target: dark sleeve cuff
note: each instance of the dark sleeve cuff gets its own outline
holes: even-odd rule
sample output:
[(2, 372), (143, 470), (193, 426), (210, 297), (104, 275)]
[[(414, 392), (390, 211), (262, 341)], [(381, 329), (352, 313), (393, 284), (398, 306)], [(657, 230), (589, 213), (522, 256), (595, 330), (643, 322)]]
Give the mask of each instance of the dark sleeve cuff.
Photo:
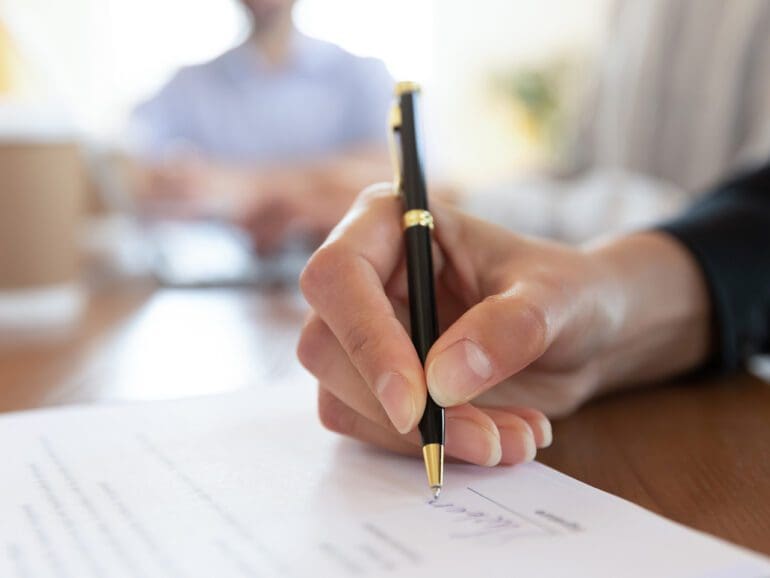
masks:
[(675, 237), (693, 254), (705, 276), (713, 306), (717, 345), (717, 351), (711, 367), (724, 371), (732, 371), (740, 368), (749, 356), (769, 349), (770, 319), (770, 165), (759, 171), (742, 175), (724, 185), (695, 205), (680, 217), (661, 225), (659, 229)]

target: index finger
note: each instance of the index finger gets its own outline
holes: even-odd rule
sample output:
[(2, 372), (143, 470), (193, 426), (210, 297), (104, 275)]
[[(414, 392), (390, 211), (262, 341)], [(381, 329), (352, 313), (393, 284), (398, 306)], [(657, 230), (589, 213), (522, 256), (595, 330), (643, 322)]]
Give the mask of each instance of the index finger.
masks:
[(383, 286), (397, 268), (403, 255), (400, 202), (389, 185), (380, 185), (365, 190), (346, 216), (335, 229), (321, 248), (311, 257), (300, 278), (300, 287), (308, 302), (328, 326), (360, 374), (382, 405), (396, 429), (403, 434), (416, 426), (423, 412), (427, 393), (423, 368), (409, 336), (397, 317)]

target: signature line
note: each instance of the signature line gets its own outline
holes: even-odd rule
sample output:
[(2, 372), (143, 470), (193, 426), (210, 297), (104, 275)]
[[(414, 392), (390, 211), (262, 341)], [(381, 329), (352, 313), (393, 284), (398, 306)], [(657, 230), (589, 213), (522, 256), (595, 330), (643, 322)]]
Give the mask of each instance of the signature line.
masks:
[(466, 489), (486, 500), (494, 504), (500, 508), (518, 517), (550, 534), (556, 534), (559, 533), (547, 526), (521, 513), (511, 509), (503, 504), (489, 497), (470, 487), (466, 487)]

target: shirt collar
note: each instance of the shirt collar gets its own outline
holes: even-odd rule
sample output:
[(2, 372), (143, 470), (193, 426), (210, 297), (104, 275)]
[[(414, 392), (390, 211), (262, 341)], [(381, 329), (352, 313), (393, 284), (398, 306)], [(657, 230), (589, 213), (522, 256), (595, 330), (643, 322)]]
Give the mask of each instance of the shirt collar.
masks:
[(224, 63), (228, 73), (235, 81), (240, 82), (254, 74), (262, 74), (272, 72), (302, 72), (313, 73), (322, 69), (325, 61), (323, 50), (319, 50), (318, 42), (294, 29), (290, 42), (289, 56), (286, 62), (277, 69), (271, 69), (265, 61), (259, 49), (255, 47), (251, 39), (247, 39), (224, 56)]

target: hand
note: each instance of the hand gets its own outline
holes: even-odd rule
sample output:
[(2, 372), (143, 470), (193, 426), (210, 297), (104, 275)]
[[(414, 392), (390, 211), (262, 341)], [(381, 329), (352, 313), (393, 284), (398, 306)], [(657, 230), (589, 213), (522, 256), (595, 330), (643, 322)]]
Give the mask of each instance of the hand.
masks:
[(260, 193), (254, 196), (241, 213), (240, 224), (252, 235), (255, 246), (261, 252), (272, 252), (293, 235), (308, 239), (315, 245), (319, 244), (339, 221), (349, 208), (363, 184), (387, 176), (390, 171), (389, 158), (384, 151), (364, 149), (306, 164), (287, 167), (273, 167), (262, 174)]
[(297, 167), (293, 169), (274, 168), (262, 172), (259, 176), (260, 187), (258, 193), (252, 196), (242, 204), (236, 222), (251, 235), (254, 246), (260, 254), (270, 254), (280, 249), (291, 237), (299, 237), (317, 246), (340, 219), (351, 205), (354, 195), (343, 188), (321, 186), (321, 181), (312, 169)]
[(192, 156), (172, 160), (162, 164), (141, 167), (137, 188), (137, 197), (141, 207), (146, 211), (155, 214), (182, 217), (202, 217), (219, 216), (231, 219), (243, 212), (243, 207), (257, 191), (259, 184), (254, 171), (246, 167), (216, 163)]
[[(220, 164), (193, 157), (185, 157), (160, 165), (145, 167), (141, 173), (140, 186), (136, 187), (139, 204), (144, 212), (156, 216), (179, 218), (204, 218), (217, 217), (235, 223), (251, 235), (255, 248), (260, 254), (267, 255), (278, 251), (290, 236), (296, 232), (305, 235), (313, 233), (313, 221), (305, 215), (308, 202), (313, 196), (300, 172), (281, 169), (259, 169), (242, 166)], [(345, 207), (335, 207), (337, 221), (351, 202), (348, 198)], [(331, 229), (331, 223), (316, 234), (321, 238)], [(315, 211), (323, 218), (323, 211)]]
[(141, 167), (136, 188), (140, 206), (150, 213), (176, 217), (220, 217), (234, 222), (251, 235), (256, 250), (262, 254), (269, 254), (279, 250), (293, 235), (318, 242), (325, 237), (349, 207), (362, 184), (390, 173), (388, 157), (382, 151), (365, 149), (307, 163), (284, 166), (244, 166), (217, 163), (194, 156), (181, 157), (161, 165)]
[[(429, 353), (424, 373), (405, 327), (408, 311), (399, 201), (386, 186), (367, 190), (307, 265), (301, 279), (302, 290), (313, 309), (297, 349), (300, 360), (319, 380), (319, 417), (329, 429), (400, 452), (416, 453), (420, 439), (414, 429), (423, 411), (427, 390), (447, 411), (447, 454), (478, 464), (516, 463), (534, 458), (536, 447), (548, 446), (551, 436), (549, 423), (541, 411), (554, 415), (567, 414), (597, 392), (627, 381), (655, 379), (691, 367), (705, 357), (708, 348), (708, 303), (700, 277), (686, 252), (674, 242), (656, 233), (586, 250), (523, 238), (440, 205), (434, 206), (436, 287), (442, 334)], [(676, 331), (665, 331), (665, 322), (673, 318)]]

